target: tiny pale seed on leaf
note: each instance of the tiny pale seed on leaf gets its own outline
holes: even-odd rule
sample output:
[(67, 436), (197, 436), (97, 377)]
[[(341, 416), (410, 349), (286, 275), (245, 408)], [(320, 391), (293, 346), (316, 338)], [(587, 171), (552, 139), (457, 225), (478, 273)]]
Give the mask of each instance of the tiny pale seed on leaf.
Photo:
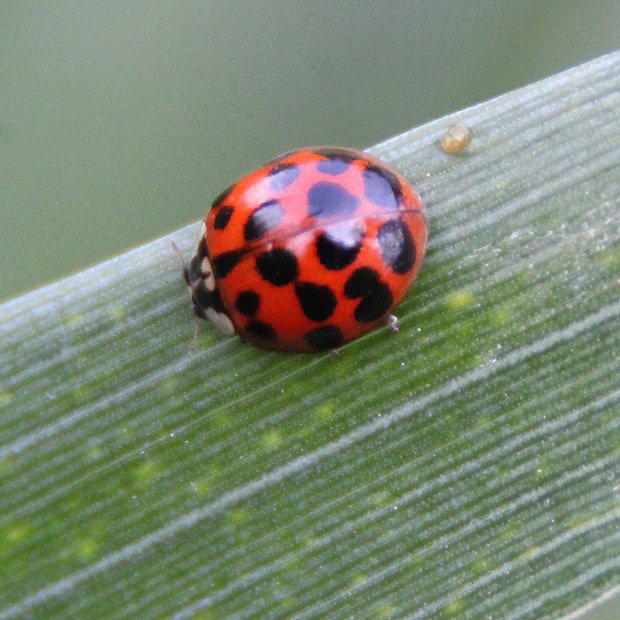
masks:
[(457, 123), (449, 128), (442, 138), (441, 143), (442, 149), (449, 154), (458, 154), (463, 152), (468, 147), (472, 140), (473, 134), (470, 128), (460, 123)]

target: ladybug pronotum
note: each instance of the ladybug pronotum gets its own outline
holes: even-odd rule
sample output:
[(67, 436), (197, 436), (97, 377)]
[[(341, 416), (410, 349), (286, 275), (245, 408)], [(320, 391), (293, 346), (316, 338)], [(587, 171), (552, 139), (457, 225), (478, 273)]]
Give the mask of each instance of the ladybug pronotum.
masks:
[(353, 149), (322, 147), (289, 151), (237, 182), (215, 199), (204, 223), (196, 254), (184, 271), (197, 317), (211, 320), (227, 335), (239, 334), (240, 339), (265, 349), (306, 352), (336, 349), (380, 324), (397, 325), (391, 311), (401, 301), (416, 276), (424, 255), (426, 242), (426, 224), (421, 199), (400, 175), (373, 157)]

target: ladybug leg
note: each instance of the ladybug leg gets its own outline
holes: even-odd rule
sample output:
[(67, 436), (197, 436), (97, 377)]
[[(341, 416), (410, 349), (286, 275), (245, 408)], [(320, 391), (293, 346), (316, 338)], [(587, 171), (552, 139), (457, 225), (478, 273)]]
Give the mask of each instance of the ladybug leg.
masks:
[(329, 352), (332, 357), (336, 357), (340, 355), (341, 351), (341, 349), (339, 348), (332, 348), (334, 349), (330, 349)]
[(201, 319), (197, 314), (194, 318), (194, 331), (192, 339), (188, 348), (189, 353), (195, 353), (197, 349), (197, 344), (199, 340), (200, 336), (201, 326)]
[(386, 320), (386, 325), (391, 332), (395, 333), (399, 332), (399, 325), (398, 318), (394, 315), (389, 315)]

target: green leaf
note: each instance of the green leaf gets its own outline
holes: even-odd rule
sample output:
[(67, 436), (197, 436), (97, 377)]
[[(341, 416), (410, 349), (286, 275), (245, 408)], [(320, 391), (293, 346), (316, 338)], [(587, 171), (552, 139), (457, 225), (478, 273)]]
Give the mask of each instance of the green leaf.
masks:
[[(370, 150), (413, 181), (428, 207), (430, 247), (418, 281), (399, 309), (401, 333), (378, 330), (343, 348), (339, 356), (270, 354), (221, 337), (207, 324), (194, 347), (192, 315), (171, 238), (188, 258), (198, 238), (197, 224), (0, 307), (0, 617), (383, 617), (555, 617), (581, 607), (615, 587), (620, 576), (620, 507), (617, 475), (620, 453), (620, 298), (620, 54), (613, 54), (414, 130)], [(452, 157), (438, 147), (442, 134), (457, 120), (472, 127), (474, 139), (466, 153)]]

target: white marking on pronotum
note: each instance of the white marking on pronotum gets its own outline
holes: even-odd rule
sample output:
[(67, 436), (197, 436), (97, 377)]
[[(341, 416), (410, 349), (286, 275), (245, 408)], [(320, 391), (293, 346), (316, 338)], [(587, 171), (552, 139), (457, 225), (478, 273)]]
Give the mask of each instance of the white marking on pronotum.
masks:
[(211, 264), (208, 258), (206, 256), (201, 260), (200, 271), (201, 275), (205, 283), (206, 288), (210, 291), (214, 291), (216, 286)]
[(205, 519), (221, 513), (230, 507), (254, 496), (340, 452), (397, 423), (428, 407), (435, 402), (521, 363), (534, 356), (544, 352), (563, 342), (570, 341), (579, 335), (620, 314), (620, 301), (603, 307), (596, 312), (547, 335), (538, 341), (523, 346), (509, 353), (492, 365), (481, 366), (442, 385), (436, 390), (402, 406), (387, 414), (373, 420), (334, 441), (290, 461), (266, 473), (259, 478), (221, 495), (215, 501), (193, 510), (138, 540), (123, 547), (82, 570), (67, 576), (25, 597), (15, 604), (0, 611), (0, 619), (23, 614), (29, 609), (68, 592), (81, 583), (121, 563), (129, 561), (141, 555), (153, 547), (191, 528)]
[(234, 335), (235, 331), (234, 325), (228, 316), (224, 313), (218, 312), (212, 308), (207, 308), (205, 311), (207, 318), (218, 327), (223, 334), (230, 336)]
[(206, 225), (205, 221), (202, 221), (201, 225), (200, 232), (201, 237), (206, 237)]

